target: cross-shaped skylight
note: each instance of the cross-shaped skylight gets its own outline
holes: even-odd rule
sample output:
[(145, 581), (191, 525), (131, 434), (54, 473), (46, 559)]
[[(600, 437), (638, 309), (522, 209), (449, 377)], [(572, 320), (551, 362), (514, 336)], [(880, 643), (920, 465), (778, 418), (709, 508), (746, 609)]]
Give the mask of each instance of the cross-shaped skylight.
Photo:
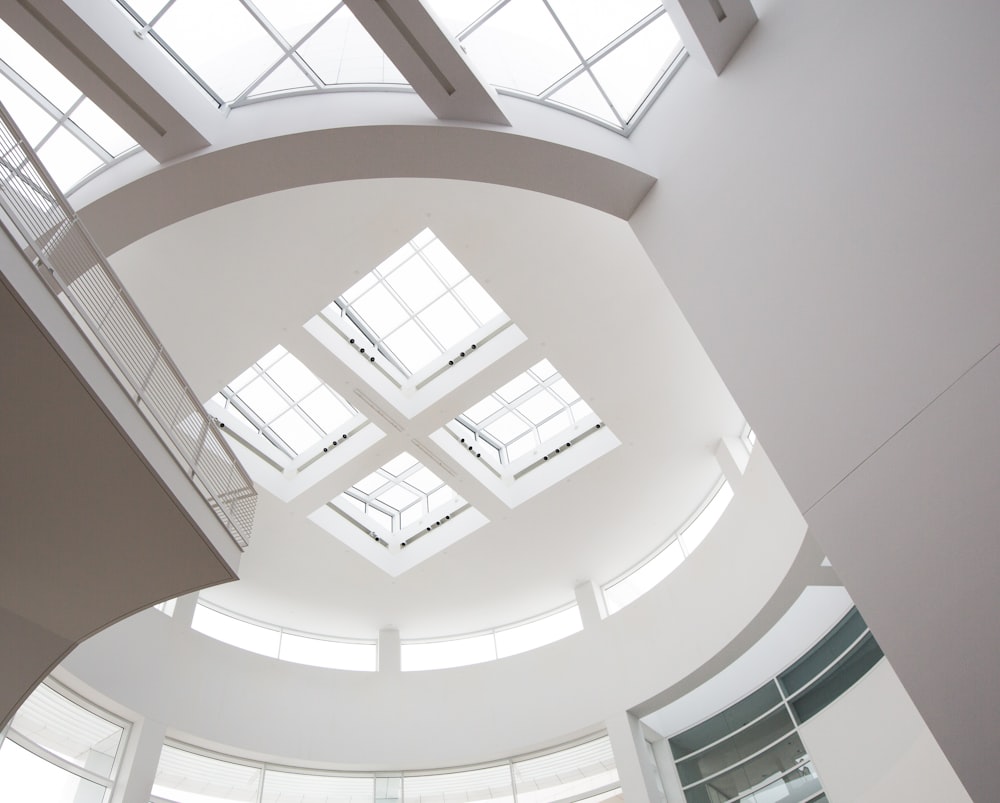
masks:
[(321, 440), (343, 428), (352, 429), (361, 414), (326, 385), (301, 362), (279, 345), (269, 352), (231, 382), (213, 399), (253, 429), (258, 431), (287, 456), (293, 458)]
[(449, 512), (461, 504), (461, 500), (451, 487), (407, 452), (403, 452), (340, 495), (336, 501), (342, 502), (346, 508), (356, 511), (372, 526), (372, 532), (384, 538), (392, 538), (398, 543), (438, 511), (450, 519)]
[(463, 433), (462, 442), (479, 456), (487, 456), (494, 464), (508, 465), (539, 446), (553, 441), (586, 419), (593, 416), (593, 411), (547, 360), (543, 360), (458, 416), (456, 431)]
[[(435, 361), (464, 346), (471, 350), (477, 346), (465, 343), (476, 334), (493, 330), (508, 320), (499, 306), (432, 232), (425, 229), (345, 292), (321, 313), (329, 320), (337, 320), (366, 344), (372, 357), (378, 354), (408, 379)], [(464, 351), (451, 356), (466, 356)]]

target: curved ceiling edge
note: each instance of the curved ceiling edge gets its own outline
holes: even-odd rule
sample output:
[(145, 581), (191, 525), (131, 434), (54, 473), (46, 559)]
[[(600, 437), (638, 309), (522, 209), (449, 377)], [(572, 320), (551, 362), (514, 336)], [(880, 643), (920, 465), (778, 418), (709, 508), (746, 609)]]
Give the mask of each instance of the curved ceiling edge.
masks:
[(111, 254), (147, 235), (182, 219), (240, 200), (292, 188), (330, 182), (383, 178), (435, 178), (490, 183), (542, 193), (579, 203), (627, 220), (657, 179), (651, 175), (611, 159), (568, 146), (521, 135), (466, 127), (382, 125), (348, 127), (298, 133), (253, 141), (210, 152), (163, 167), (101, 197), (80, 210), (79, 215), (106, 254)]

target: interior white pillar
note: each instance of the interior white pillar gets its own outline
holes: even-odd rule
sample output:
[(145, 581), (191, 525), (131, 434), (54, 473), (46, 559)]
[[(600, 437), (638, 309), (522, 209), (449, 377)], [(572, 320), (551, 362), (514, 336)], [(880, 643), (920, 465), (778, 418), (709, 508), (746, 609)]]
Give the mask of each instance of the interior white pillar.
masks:
[(380, 629), (378, 636), (378, 671), (383, 672), (401, 672), (401, 643), (398, 629), (388, 627)]
[(578, 584), (575, 588), (575, 594), (584, 629), (594, 626), (607, 616), (607, 610), (603, 595), (598, 587), (589, 579)]
[(628, 712), (618, 712), (606, 719), (606, 726), (617, 767), (624, 797), (630, 803), (662, 803), (663, 799), (657, 785), (657, 771), (645, 742), (640, 721)]
[(664, 5), (680, 35), (685, 47), (695, 59), (710, 67), (717, 75), (721, 73), (757, 21), (756, 11), (749, 0), (664, 0)]
[(734, 488), (745, 471), (749, 460), (749, 454), (742, 441), (733, 437), (722, 437), (715, 450), (715, 455), (727, 481)]
[(110, 803), (143, 803), (149, 801), (166, 732), (166, 726), (154, 720), (144, 718), (134, 723), (129, 734), (123, 759), (118, 772), (118, 779), (111, 797)]
[(685, 797), (670, 747), (667, 739), (663, 738), (652, 743), (654, 757), (665, 797), (667, 803), (684, 803)]
[(176, 598), (172, 619), (176, 626), (187, 628), (192, 627), (193, 619), (199, 596), (198, 592), (189, 593)]

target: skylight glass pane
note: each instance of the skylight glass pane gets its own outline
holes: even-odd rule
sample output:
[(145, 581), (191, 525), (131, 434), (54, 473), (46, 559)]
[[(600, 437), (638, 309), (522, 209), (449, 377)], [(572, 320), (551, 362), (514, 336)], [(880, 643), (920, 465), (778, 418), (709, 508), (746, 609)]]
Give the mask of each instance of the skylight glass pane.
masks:
[(474, 278), (469, 277), (456, 286), (455, 290), (456, 294), (474, 316), (481, 322), (486, 322), (497, 316), (502, 314), (502, 310)]
[(496, 395), (505, 401), (509, 402), (513, 402), (527, 392), (535, 387), (537, 383), (526, 371), (496, 391)]
[(420, 368), (428, 364), (441, 354), (440, 350), (420, 326), (412, 320), (407, 322), (384, 340), (385, 345), (395, 356), (409, 374), (415, 373)]
[(81, 91), (64, 76), (5, 23), (0, 20), (0, 58), (44, 97), (61, 111), (66, 112), (82, 95)]
[(679, 539), (685, 551), (689, 554), (700, 545), (718, 522), (733, 497), (733, 490), (727, 481), (720, 489), (713, 498), (697, 517), (681, 534)]
[(282, 633), (279, 655), (281, 660), (329, 668), (356, 671), (375, 671), (377, 667), (377, 646), (373, 643), (353, 643)]
[(530, 429), (530, 425), (521, 418), (512, 412), (507, 413), (483, 429), (501, 443), (508, 444)]
[(570, 44), (543, 3), (538, 0), (512, 0), (463, 40), (470, 56), (489, 81), (498, 86), (537, 95), (580, 63)]
[[(460, 501), (453, 490), (436, 475), (409, 454), (404, 452), (355, 485), (336, 500), (357, 510), (357, 505), (351, 503), (351, 499), (363, 499), (367, 502), (366, 517), (384, 531), (382, 535), (387, 537), (401, 531), (434, 513), (444, 505)], [(388, 514), (389, 510), (396, 512), (395, 517)]]
[(107, 151), (110, 156), (115, 157), (137, 145), (136, 141), (131, 137), (94, 103), (86, 98), (73, 112), (70, 119), (103, 148)]
[(261, 769), (218, 759), (164, 745), (161, 754), (152, 790), (153, 795), (181, 803), (213, 803), (217, 801), (256, 801), (261, 778)]
[(537, 430), (538, 434), (538, 440), (543, 443), (557, 437), (571, 427), (573, 423), (572, 418), (568, 412), (564, 410), (538, 426)]
[(476, 328), (475, 322), (452, 295), (447, 295), (435, 302), (420, 315), (420, 319), (426, 326), (432, 336), (446, 349), (450, 348), (456, 345), (467, 335)]
[(583, 55), (588, 58), (634, 25), (650, 13), (662, 7), (660, 0), (616, 0), (612, 3), (605, 0), (548, 0), (551, 7)]
[(271, 422), (288, 407), (287, 403), (273, 386), (266, 381), (263, 377), (259, 377), (243, 389), (239, 394), (242, 401), (246, 403), (250, 410), (266, 423)]
[(65, 191), (72, 187), (88, 174), (101, 165), (104, 161), (64, 128), (59, 128), (38, 150), (38, 155), (59, 188)]
[(430, 4), (434, 12), (445, 24), (446, 29), (456, 36), (489, 9), (496, 4), (496, 0), (431, 0)]
[(551, 385), (551, 389), (567, 404), (572, 404), (580, 397), (565, 379), (561, 379)]
[(578, 606), (574, 606), (538, 620), (496, 632), (497, 653), (500, 658), (528, 651), (566, 637), (583, 629)]
[(446, 287), (425, 262), (420, 257), (415, 255), (405, 262), (387, 277), (386, 282), (400, 297), (405, 298), (410, 309), (416, 312), (422, 310), (446, 291)]
[(30, 145), (35, 146), (55, 125), (55, 120), (31, 99), (19, 88), (12, 83), (4, 76), (0, 75), (0, 100), (22, 132)]
[(469, 408), (464, 414), (467, 418), (475, 424), (479, 424), (485, 419), (502, 408), (502, 404), (495, 398), (491, 395)]
[(354, 285), (325, 310), (328, 320), (335, 322), (343, 316), (352, 323), (342, 325), (355, 335), (358, 328), (389, 357), (388, 361), (405, 377), (412, 377), (440, 358), (452, 348), (475, 346), (465, 341), (487, 324), (501, 325), (505, 316), (499, 306), (468, 273), (431, 231), (425, 229)]
[(81, 706), (43, 683), (36, 688), (18, 710), (12, 721), (12, 728), (39, 746), (77, 766), (89, 768), (108, 778), (125, 730), (120, 725), (111, 722)]
[(595, 77), (600, 83), (618, 112), (627, 122), (646, 98), (667, 65), (676, 55), (680, 46), (680, 38), (668, 15), (663, 14), (591, 67)]
[(271, 430), (295, 453), (299, 453), (307, 449), (317, 441), (317, 434), (315, 430), (294, 407), (276, 419), (270, 426)]
[(538, 443), (538, 439), (534, 431), (530, 431), (507, 445), (506, 452), (508, 462), (512, 462), (532, 451)]
[(496, 659), (495, 645), (492, 633), (466, 638), (424, 643), (401, 643), (401, 671), (416, 671), (438, 669), (475, 664)]
[(405, 85), (406, 81), (363, 27), (346, 7), (342, 7), (314, 34), (297, 51), (326, 85), (348, 84), (387, 83)]
[(559, 90), (550, 95), (549, 99), (556, 103), (560, 103), (616, 125), (621, 125), (619, 120), (603, 95), (589, 72), (584, 72)]
[(326, 433), (331, 433), (354, 416), (355, 411), (347, 406), (325, 385), (318, 388), (299, 403), (299, 407)]
[(331, 0), (255, 0), (254, 4), (271, 25), (278, 30), (290, 45), (295, 45), (336, 4)]
[(374, 800), (374, 777), (343, 777), (284, 772), (267, 769), (264, 774), (264, 782), (261, 803), (367, 803)]
[(213, 0), (209, 3), (198, 0), (176, 0), (152, 28), (180, 58), (225, 102), (236, 97), (282, 55), (282, 51), (266, 31), (238, 0)]
[(319, 379), (303, 364), (292, 355), (286, 353), (283, 357), (270, 366), (266, 371), (270, 376), (285, 393), (293, 399), (300, 399), (304, 397), (320, 385)]
[(313, 87), (313, 83), (297, 65), (290, 59), (286, 59), (250, 92), (250, 98), (268, 94)]
[(414, 466), (418, 462), (408, 453), (404, 452), (384, 465), (382, 470), (395, 477), (399, 477), (408, 469)]
[(192, 628), (210, 637), (245, 650), (272, 657), (278, 657), (280, 635), (278, 630), (268, 628), (218, 612), (199, 603), (195, 608), (192, 624)]
[(148, 22), (153, 19), (158, 12), (166, 5), (166, 0), (127, 0), (128, 4), (140, 17), (144, 22)]
[(547, 390), (543, 390), (525, 401), (518, 408), (519, 412), (528, 418), (530, 422), (537, 426), (558, 411), (563, 409), (563, 405)]
[(375, 333), (389, 333), (403, 323), (409, 316), (406, 310), (383, 284), (378, 284), (366, 293), (353, 304), (353, 308), (368, 327)]

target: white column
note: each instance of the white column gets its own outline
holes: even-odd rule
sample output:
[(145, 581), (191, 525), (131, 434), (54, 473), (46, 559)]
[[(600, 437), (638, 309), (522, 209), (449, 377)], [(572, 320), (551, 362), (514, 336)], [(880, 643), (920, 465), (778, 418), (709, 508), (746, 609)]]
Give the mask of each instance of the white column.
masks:
[(745, 471), (749, 461), (749, 455), (744, 444), (740, 439), (732, 437), (722, 437), (717, 445), (715, 455), (726, 479), (732, 488), (736, 488), (739, 479)]
[(617, 712), (605, 721), (611, 745), (615, 758), (624, 797), (630, 803), (662, 803), (663, 799), (657, 784), (657, 771), (645, 741), (639, 720), (627, 712)]
[(584, 630), (594, 626), (607, 616), (605, 601), (599, 588), (591, 580), (580, 582), (575, 588), (575, 594)]
[(401, 672), (401, 643), (398, 629), (390, 627), (379, 629), (378, 642), (378, 671), (383, 672)]
[(685, 797), (670, 747), (667, 739), (665, 738), (653, 742), (653, 752), (662, 786), (667, 803), (684, 803)]
[(195, 610), (198, 600), (198, 592), (193, 592), (177, 598), (172, 616), (175, 625), (186, 628), (190, 628), (192, 624)]
[(166, 726), (150, 719), (143, 719), (134, 723), (131, 729), (115, 787), (111, 799), (111, 803), (148, 803), (153, 785), (165, 736)]

